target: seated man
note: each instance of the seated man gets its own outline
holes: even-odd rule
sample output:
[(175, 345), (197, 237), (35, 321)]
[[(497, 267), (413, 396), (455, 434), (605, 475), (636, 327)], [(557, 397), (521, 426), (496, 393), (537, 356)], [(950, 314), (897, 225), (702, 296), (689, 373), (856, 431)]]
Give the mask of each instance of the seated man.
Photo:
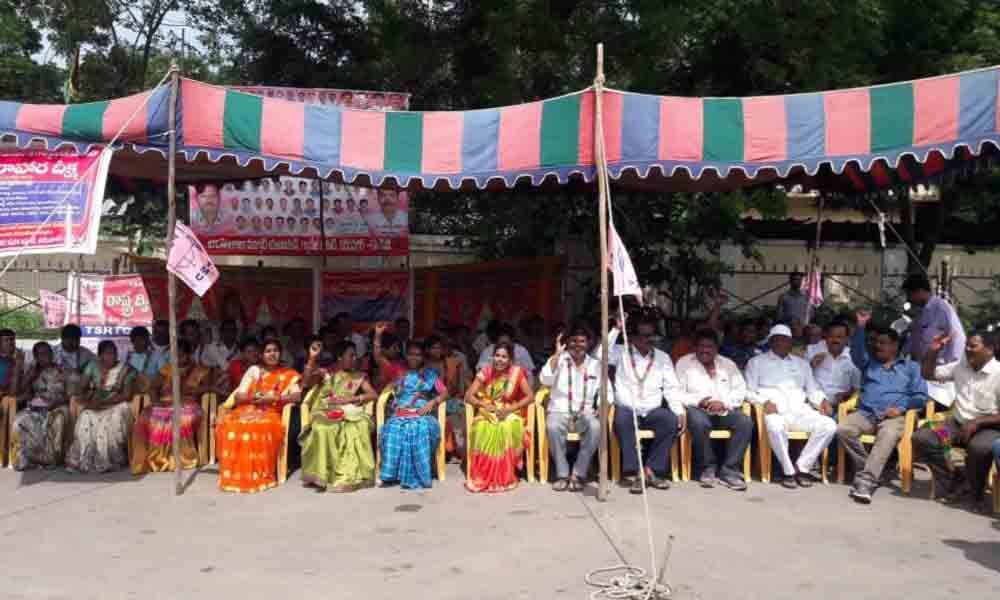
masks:
[(849, 326), (842, 321), (834, 321), (825, 328), (825, 339), (808, 347), (806, 358), (810, 363), (816, 383), (824, 393), (833, 410), (833, 415), (835, 418), (838, 405), (849, 398), (860, 389), (861, 373), (852, 360), (852, 353), (846, 348), (849, 332)]
[[(561, 334), (556, 340), (556, 353), (546, 361), (540, 374), (540, 382), (550, 388), (550, 396), (547, 409), (546, 431), (551, 455), (556, 467), (556, 479), (552, 486), (555, 491), (581, 491), (587, 477), (592, 457), (600, 442), (600, 424), (595, 410), (600, 384), (600, 362), (587, 355), (592, 337), (588, 329), (581, 325), (576, 325), (569, 331), (566, 344)], [(570, 431), (580, 433), (580, 445), (571, 473), (567, 457), (567, 435)]]
[[(996, 360), (997, 341), (996, 334), (989, 332), (973, 332), (966, 339), (964, 356), (958, 361), (938, 366), (938, 355), (949, 342), (947, 335), (937, 335), (928, 345), (923, 360), (923, 373), (926, 378), (941, 382), (954, 382), (956, 394), (950, 417), (931, 428), (920, 428), (912, 437), (916, 457), (927, 462), (933, 473), (937, 489), (941, 490), (944, 501), (951, 503), (962, 501), (971, 493), (974, 510), (982, 510), (982, 500), (995, 442), (1000, 440), (1000, 361)], [(951, 447), (962, 447), (966, 449), (966, 476), (969, 486), (960, 486), (948, 456)]]
[[(836, 424), (830, 417), (833, 409), (815, 382), (810, 367), (805, 360), (791, 354), (793, 340), (790, 328), (785, 325), (775, 325), (768, 335), (769, 352), (749, 360), (746, 375), (750, 401), (764, 406), (766, 427), (772, 450), (778, 458), (783, 470), (782, 486), (788, 489), (812, 486), (810, 471), (819, 456), (832, 440), (836, 430)], [(809, 432), (809, 439), (795, 463), (789, 458), (788, 431)]]
[(745, 320), (740, 322), (737, 329), (736, 338), (732, 343), (728, 343), (723, 346), (720, 352), (722, 355), (732, 360), (741, 370), (745, 369), (749, 360), (764, 352), (756, 345), (757, 329), (755, 323), (751, 320)]
[[(904, 433), (905, 414), (908, 409), (921, 407), (927, 400), (927, 386), (915, 361), (899, 358), (899, 335), (891, 328), (876, 328), (877, 336), (875, 355), (868, 353), (866, 327), (871, 313), (859, 311), (857, 318), (857, 328), (852, 337), (850, 355), (853, 362), (862, 372), (861, 395), (857, 411), (850, 414), (838, 427), (837, 434), (852, 463), (856, 474), (849, 494), (857, 501), (866, 504), (871, 502), (873, 493), (878, 486), (885, 465)], [(870, 454), (859, 439), (862, 434), (876, 434), (875, 443)]]
[(733, 433), (727, 446), (726, 455), (718, 476), (724, 486), (742, 492), (747, 486), (740, 469), (741, 460), (752, 439), (753, 425), (751, 419), (739, 410), (746, 397), (746, 384), (736, 364), (731, 360), (719, 355), (719, 344), (717, 334), (708, 328), (695, 333), (695, 352), (678, 360), (676, 372), (686, 410), (689, 433), (692, 438), (693, 470), (702, 486), (707, 488), (714, 487), (718, 463), (710, 436), (712, 429), (726, 429)]
[[(630, 480), (630, 493), (642, 494), (643, 478), (655, 489), (669, 489), (670, 485), (665, 478), (668, 454), (676, 436), (685, 428), (684, 406), (680, 400), (679, 387), (670, 356), (652, 346), (652, 340), (656, 330), (656, 323), (647, 317), (639, 321), (635, 332), (630, 335), (630, 347), (615, 346), (609, 357), (609, 364), (615, 366), (615, 399), (617, 407), (614, 423), (614, 428), (619, 440), (622, 454), (622, 470), (625, 475), (633, 475)], [(654, 437), (649, 446), (644, 473), (640, 473), (633, 418), (633, 411), (638, 420), (639, 429), (653, 429)], [(618, 330), (612, 330), (609, 340), (609, 348), (618, 336)]]

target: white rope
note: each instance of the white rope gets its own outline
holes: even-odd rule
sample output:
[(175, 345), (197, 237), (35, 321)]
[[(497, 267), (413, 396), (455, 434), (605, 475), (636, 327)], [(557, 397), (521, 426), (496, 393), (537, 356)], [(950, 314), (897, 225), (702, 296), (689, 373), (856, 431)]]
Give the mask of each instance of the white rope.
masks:
[[(70, 189), (59, 201), (43, 221), (34, 230), (28, 240), (19, 247), (17, 251), (0, 271), (1, 280), (16, 260), (20, 258), (26, 248), (33, 244), (37, 236), (53, 217), (57, 213), (69, 208), (68, 198), (75, 193), (91, 170), (97, 168), (101, 162), (100, 158), (92, 163), (79, 177)], [(170, 75), (169, 70), (160, 81), (146, 96), (143, 101), (133, 112), (120, 128), (110, 141), (106, 143), (102, 153), (111, 151), (111, 147), (115, 144), (139, 113), (145, 109), (153, 95), (154, 91), (162, 85)], [(69, 227), (67, 227), (66, 236), (69, 244)], [(71, 220), (67, 213), (67, 221)]]

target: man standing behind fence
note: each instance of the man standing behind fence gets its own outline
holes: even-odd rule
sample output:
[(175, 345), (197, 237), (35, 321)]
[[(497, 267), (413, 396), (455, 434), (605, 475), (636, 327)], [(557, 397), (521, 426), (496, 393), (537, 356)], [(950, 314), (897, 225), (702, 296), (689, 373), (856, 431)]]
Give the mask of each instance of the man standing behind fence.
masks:
[(793, 320), (798, 320), (804, 322), (807, 308), (808, 301), (807, 296), (801, 291), (802, 283), (802, 274), (798, 272), (789, 273), (789, 289), (779, 296), (777, 304), (777, 313), (776, 320), (780, 323), (791, 324)]
[[(910, 327), (910, 334), (903, 348), (904, 353), (908, 352), (914, 361), (922, 363), (932, 341), (938, 336), (947, 336), (947, 342), (937, 355), (937, 365), (941, 366), (957, 362), (962, 358), (966, 344), (966, 334), (955, 309), (949, 302), (940, 296), (932, 295), (930, 281), (925, 275), (915, 274), (908, 277), (902, 285), (910, 303), (923, 309)], [(928, 387), (929, 396), (942, 405), (950, 406), (954, 400), (955, 392), (954, 384), (930, 381)]]

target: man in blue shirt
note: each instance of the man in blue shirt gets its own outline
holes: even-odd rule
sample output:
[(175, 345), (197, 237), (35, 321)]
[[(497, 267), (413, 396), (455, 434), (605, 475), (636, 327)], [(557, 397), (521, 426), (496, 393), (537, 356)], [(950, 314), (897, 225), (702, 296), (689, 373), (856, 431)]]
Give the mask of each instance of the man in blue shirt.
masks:
[[(857, 315), (857, 327), (851, 339), (851, 358), (862, 374), (861, 393), (857, 411), (852, 413), (838, 426), (837, 435), (852, 463), (856, 473), (850, 494), (856, 501), (867, 504), (871, 502), (873, 493), (878, 486), (884, 467), (903, 434), (906, 410), (923, 405), (927, 397), (927, 385), (916, 362), (899, 358), (899, 334), (890, 328), (878, 328), (873, 356), (868, 349), (866, 327), (871, 317), (870, 313), (860, 310)], [(870, 453), (864, 447), (859, 438), (864, 434), (876, 434), (875, 444)]]

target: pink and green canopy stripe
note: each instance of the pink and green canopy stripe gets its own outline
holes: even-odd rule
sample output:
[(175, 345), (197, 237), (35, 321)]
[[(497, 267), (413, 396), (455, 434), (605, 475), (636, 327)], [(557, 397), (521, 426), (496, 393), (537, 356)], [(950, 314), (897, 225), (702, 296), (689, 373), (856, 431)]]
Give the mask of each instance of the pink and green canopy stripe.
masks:
[(110, 141), (121, 131), (120, 141), (139, 144), (166, 145), (166, 140), (169, 92), (168, 87), (162, 86), (154, 90), (114, 100), (70, 105), (40, 105), (12, 102), (0, 102), (0, 132), (14, 134), (27, 140), (37, 138), (78, 142), (85, 146)]
[[(876, 187), (942, 172), (957, 155), (963, 160), (1000, 148), (998, 125), (998, 67), (920, 80), (872, 87), (800, 94), (737, 98), (685, 98), (607, 90), (602, 97), (604, 144), (612, 177), (666, 177), (666, 182), (700, 180), (705, 174), (746, 184), (746, 179), (812, 175), (824, 167), (844, 180)], [(266, 98), (183, 78), (178, 101), (179, 148), (190, 159), (204, 154), (213, 162), (230, 155), (243, 165), (259, 160), (267, 170), (286, 165), (294, 174), (309, 169), (324, 178), (335, 174), (351, 182), (361, 175), (379, 184), (389, 177), (402, 185), (486, 186), (496, 181), (509, 186), (525, 178), (536, 185), (548, 177), (565, 184), (573, 175), (591, 182), (595, 175), (595, 92), (589, 89), (555, 98), (504, 107), (452, 112), (386, 112), (353, 110)], [(108, 101), (66, 106), (0, 102), (0, 133), (14, 133), (20, 142), (36, 138), (94, 144), (109, 140), (141, 104), (146, 94)], [(149, 105), (124, 131), (123, 140), (142, 146), (162, 146), (166, 139), (167, 87), (154, 90)]]

